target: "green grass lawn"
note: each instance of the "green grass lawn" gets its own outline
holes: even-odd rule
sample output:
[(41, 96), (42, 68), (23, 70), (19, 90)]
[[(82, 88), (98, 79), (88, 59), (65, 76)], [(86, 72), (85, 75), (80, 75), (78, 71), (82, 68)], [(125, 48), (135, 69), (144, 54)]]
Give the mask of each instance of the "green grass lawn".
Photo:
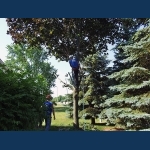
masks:
[[(78, 131), (73, 128), (73, 119), (68, 118), (66, 112), (64, 111), (66, 111), (68, 107), (66, 106), (61, 105), (63, 104), (56, 104), (58, 105), (54, 107), (55, 109), (55, 114), (56, 118), (55, 121), (52, 117), (51, 130), (52, 131)], [(99, 124), (99, 120), (97, 118), (96, 121), (96, 125), (93, 126), (95, 127), (91, 127), (90, 122), (90, 120), (80, 119), (79, 118), (79, 122), (80, 128), (84, 130), (85, 131), (89, 131), (93, 130), (98, 131), (102, 131), (106, 128), (105, 124)], [(44, 129), (45, 122), (43, 122), (43, 127)]]

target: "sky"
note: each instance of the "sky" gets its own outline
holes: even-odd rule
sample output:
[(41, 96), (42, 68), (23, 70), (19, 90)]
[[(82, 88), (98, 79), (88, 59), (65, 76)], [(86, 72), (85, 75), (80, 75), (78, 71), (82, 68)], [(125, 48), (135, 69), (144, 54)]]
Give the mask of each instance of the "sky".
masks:
[[(71, 92), (69, 89), (65, 88), (62, 87), (62, 82), (61, 84), (60, 79), (65, 82), (67, 81), (67, 80), (65, 76), (67, 73), (71, 71), (71, 69), (68, 62), (63, 61), (59, 62), (54, 58), (56, 57), (53, 57), (49, 60), (51, 61), (51, 65), (58, 70), (57, 71), (58, 75), (59, 73), (59, 79), (55, 79), (57, 80), (56, 81), (56, 87), (50, 89), (52, 90), (54, 94), (51, 95), (54, 97), (56, 97), (60, 95), (64, 95), (68, 93), (72, 93)], [(6, 46), (12, 44), (13, 42), (10, 35), (7, 35), (6, 33), (8, 29), (7, 22), (6, 24), (6, 19), (4, 18), (0, 18), (0, 58), (3, 62), (4, 61), (7, 59), (6, 57), (8, 53), (8, 50), (7, 52)], [(108, 59), (113, 60), (114, 60), (113, 54), (110, 50)], [(109, 49), (113, 48), (111, 47), (113, 46), (109, 46)]]

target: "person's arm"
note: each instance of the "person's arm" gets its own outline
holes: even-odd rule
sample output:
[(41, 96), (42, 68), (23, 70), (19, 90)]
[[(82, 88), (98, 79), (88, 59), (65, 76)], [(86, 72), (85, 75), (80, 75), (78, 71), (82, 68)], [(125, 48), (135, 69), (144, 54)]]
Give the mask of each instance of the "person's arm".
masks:
[(52, 110), (54, 121), (55, 119), (55, 111), (52, 103)]
[(70, 67), (72, 67), (71, 65), (71, 61), (73, 60), (69, 60)]

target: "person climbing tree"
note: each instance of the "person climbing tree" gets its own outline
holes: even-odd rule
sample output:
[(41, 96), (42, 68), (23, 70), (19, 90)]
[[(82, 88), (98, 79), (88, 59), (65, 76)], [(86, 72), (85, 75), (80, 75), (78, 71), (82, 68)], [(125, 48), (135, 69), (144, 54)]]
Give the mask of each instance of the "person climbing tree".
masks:
[(73, 55), (70, 55), (69, 58), (69, 63), (71, 67), (71, 62), (73, 58)]
[(75, 56), (71, 57), (70, 55), (69, 59), (70, 57), (69, 63), (72, 68), (73, 76), (73, 77), (75, 80), (76, 86), (80, 85), (79, 84), (78, 77), (80, 65), (78, 61)]

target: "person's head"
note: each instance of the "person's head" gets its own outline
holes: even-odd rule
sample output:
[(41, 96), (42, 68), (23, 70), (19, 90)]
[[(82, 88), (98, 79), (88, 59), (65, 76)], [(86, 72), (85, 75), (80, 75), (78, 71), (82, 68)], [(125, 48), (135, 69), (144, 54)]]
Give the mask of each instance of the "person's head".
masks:
[(71, 55), (70, 54), (69, 59), (73, 59), (73, 55)]
[(52, 100), (52, 96), (51, 95), (47, 95), (46, 98), (46, 100)]

